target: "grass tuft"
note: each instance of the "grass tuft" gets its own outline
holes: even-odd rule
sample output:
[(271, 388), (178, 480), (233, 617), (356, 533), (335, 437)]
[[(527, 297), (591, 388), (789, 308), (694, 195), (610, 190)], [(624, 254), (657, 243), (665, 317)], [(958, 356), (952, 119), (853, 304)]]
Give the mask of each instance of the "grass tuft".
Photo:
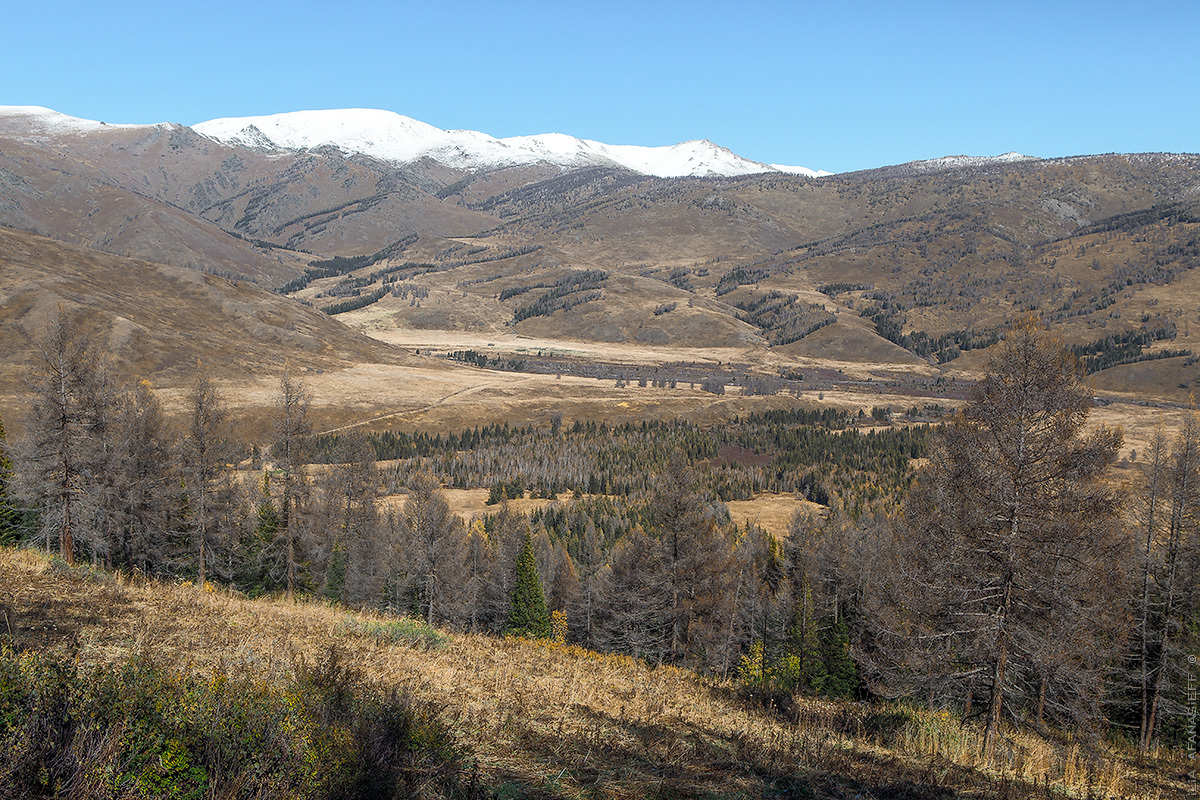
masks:
[(340, 635), (364, 637), (385, 644), (400, 644), (431, 649), (443, 648), (449, 640), (449, 637), (423, 622), (414, 618), (404, 617), (392, 620), (365, 619), (354, 616), (348, 616), (337, 624), (334, 632)]

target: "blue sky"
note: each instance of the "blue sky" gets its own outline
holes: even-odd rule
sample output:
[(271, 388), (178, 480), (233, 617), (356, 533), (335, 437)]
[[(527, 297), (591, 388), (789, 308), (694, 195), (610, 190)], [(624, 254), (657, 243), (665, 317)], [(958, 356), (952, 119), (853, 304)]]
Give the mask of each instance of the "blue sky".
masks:
[(4, 13), (7, 32), (0, 53), (0, 104), (42, 105), (76, 116), (113, 122), (198, 122), (213, 118), (321, 108), (364, 107), (393, 110), (443, 128), (468, 128), (499, 136), (559, 132), (616, 144), (661, 145), (705, 137), (753, 160), (846, 171), (952, 154), (993, 155), (1012, 150), (1043, 157), (1107, 152), (1200, 151), (1200, 2), (818, 2), (526, 2), (305, 2), (45, 2), (11, 3)]

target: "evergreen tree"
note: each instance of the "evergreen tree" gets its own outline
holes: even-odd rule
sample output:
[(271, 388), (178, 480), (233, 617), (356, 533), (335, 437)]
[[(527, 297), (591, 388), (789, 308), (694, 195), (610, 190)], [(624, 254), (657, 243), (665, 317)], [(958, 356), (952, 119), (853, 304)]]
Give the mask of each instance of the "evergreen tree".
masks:
[(821, 651), (824, 675), (821, 690), (824, 695), (831, 698), (852, 698), (856, 695), (859, 685), (859, 677), (857, 668), (849, 653), (850, 645), (849, 629), (844, 618), (839, 616), (836, 620), (826, 626), (821, 635)]
[(516, 562), (514, 587), (506, 632), (509, 635), (533, 638), (548, 638), (550, 634), (550, 621), (538, 572), (530, 534), (526, 532), (522, 546)]
[(277, 582), (272, 579), (269, 567), (269, 551), (279, 537), (283, 522), (272, 496), (269, 471), (264, 471), (261, 486), (261, 495), (256, 503), (251, 504), (255, 511), (253, 525), (242, 528), (239, 549), (239, 562), (234, 581), (251, 596), (256, 596), (277, 588)]

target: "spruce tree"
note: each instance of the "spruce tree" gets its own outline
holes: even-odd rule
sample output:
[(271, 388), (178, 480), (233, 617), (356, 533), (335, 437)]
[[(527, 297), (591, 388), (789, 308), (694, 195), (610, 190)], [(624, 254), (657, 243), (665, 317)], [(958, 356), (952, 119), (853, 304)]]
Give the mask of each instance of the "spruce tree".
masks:
[(526, 531), (523, 543), (515, 565), (515, 580), (506, 634), (531, 638), (548, 638), (550, 634), (550, 621), (539, 577), (530, 534)]
[(857, 693), (859, 684), (858, 670), (850, 654), (850, 644), (849, 629), (844, 619), (840, 616), (827, 625), (821, 636), (821, 648), (825, 676), (821, 693), (830, 698), (852, 699)]

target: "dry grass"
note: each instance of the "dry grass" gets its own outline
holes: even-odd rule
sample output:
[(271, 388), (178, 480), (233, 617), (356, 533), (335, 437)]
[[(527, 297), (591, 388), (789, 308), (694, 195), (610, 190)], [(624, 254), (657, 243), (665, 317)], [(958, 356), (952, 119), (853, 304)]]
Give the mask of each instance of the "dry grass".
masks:
[(806, 510), (822, 517), (828, 510), (824, 507), (793, 494), (778, 494), (764, 493), (744, 501), (727, 501), (725, 504), (735, 525), (743, 526), (747, 523), (760, 526), (779, 539), (785, 538), (792, 519), (798, 511)]
[(786, 716), (740, 699), (734, 687), (670, 667), (653, 667), (625, 657), (601, 655), (570, 646), (455, 634), (442, 646), (413, 646), (400, 639), (362, 634), (384, 620), (369, 614), (355, 615), (325, 604), (252, 601), (226, 591), (86, 574), (31, 551), (0, 550), (0, 607), (18, 644), (46, 647), (74, 639), (82, 663), (113, 662), (143, 649), (192, 670), (215, 664), (269, 674), (287, 670), (301, 658), (312, 661), (337, 647), (381, 686), (434, 702), (476, 759), (480, 778), (501, 796), (642, 798), (646, 797), (981, 798), (1062, 796), (1184, 798), (1188, 787), (1163, 776), (1166, 759), (1153, 762), (1158, 771), (1069, 740), (1057, 742), (1024, 734), (1011, 736), (996, 765), (985, 770), (978, 761), (977, 733), (947, 716), (905, 709), (875, 710), (859, 705), (801, 701)]

